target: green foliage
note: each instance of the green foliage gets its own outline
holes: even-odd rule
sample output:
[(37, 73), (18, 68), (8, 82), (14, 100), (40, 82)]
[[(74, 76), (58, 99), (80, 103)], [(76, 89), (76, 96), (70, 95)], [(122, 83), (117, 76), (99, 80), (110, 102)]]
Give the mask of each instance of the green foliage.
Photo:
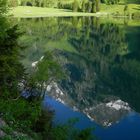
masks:
[(12, 27), (8, 26), (10, 24), (4, 19), (6, 18), (1, 18), (0, 21), (0, 25), (1, 23), (2, 30), (0, 30), (0, 64), (1, 62), (0, 71), (0, 79), (1, 79), (0, 83), (1, 87), (0, 91), (1, 91), (3, 86), (6, 90), (10, 90), (12, 93), (12, 90), (16, 92), (16, 88), (17, 88), (18, 81), (22, 80), (24, 73), (24, 69), (22, 65), (22, 63), (21, 65), (18, 59), (19, 57), (19, 52), (20, 48), (18, 44), (17, 43), (17, 38), (18, 38), (20, 34), (17, 30), (17, 26)]
[(81, 11), (86, 12), (90, 12), (94, 11), (92, 9), (92, 6), (93, 2), (95, 6), (96, 4), (96, 10), (99, 11), (99, 2), (100, 4), (99, 0), (73, 0), (69, 1), (69, 0), (68, 1), (58, 0), (9, 0), (8, 3), (8, 4), (10, 7), (14, 7), (19, 5), (24, 6), (30, 6), (45, 7), (50, 7), (64, 9), (69, 9), (74, 11), (75, 12)]
[(53, 127), (52, 132), (51, 138), (54, 140), (91, 140), (95, 139), (92, 134), (93, 128), (89, 128), (81, 130), (78, 129), (74, 127), (74, 126), (77, 121), (77, 119), (71, 119), (73, 120), (69, 120), (67, 123), (59, 125)]
[(3, 137), (2, 136), (1, 140), (30, 140), (32, 139), (27, 136), (18, 136), (14, 137), (10, 135), (7, 135)]
[(128, 3), (135, 3), (140, 4), (140, 1), (138, 0), (124, 0)]
[(50, 81), (48, 80), (51, 78), (53, 80), (61, 79), (62, 77), (62, 72), (61, 68), (57, 62), (58, 61), (55, 61), (51, 53), (50, 52), (46, 52), (42, 61), (38, 63), (37, 67), (38, 67), (37, 71), (35, 72), (35, 76), (38, 82)]
[(89, 12), (89, 14), (92, 10), (92, 1), (91, 3), (90, 1), (86, 3), (86, 12)]
[(6, 133), (6, 136), (2, 137), (1, 140), (32, 140), (30, 139), (32, 138), (27, 135), (22, 133), (16, 132), (11, 126), (10, 128), (7, 124), (7, 126), (5, 126), (1, 129), (5, 132), (3, 133)]
[(88, 1), (83, 1), (82, 4), (82, 9), (83, 13), (84, 11), (90, 13), (95, 13), (99, 11), (100, 9), (100, 0), (90, 0)]
[(96, 12), (99, 12), (100, 10), (100, 0), (95, 0), (96, 4)]
[(96, 13), (96, 2), (94, 0), (92, 3), (92, 10), (91, 11), (92, 13)]
[(12, 134), (13, 130), (12, 128), (8, 126), (4, 126), (2, 129), (5, 133), (9, 135)]
[(121, 1), (119, 0), (101, 0), (102, 3), (111, 4), (117, 4)]
[(35, 87), (39, 89), (40, 89), (40, 98), (41, 96), (44, 97), (45, 95), (45, 90), (44, 92), (46, 85), (47, 85), (51, 82), (53, 81), (57, 81), (64, 78), (64, 75), (62, 69), (51, 53), (52, 52), (46, 52), (46, 54), (45, 54), (43, 59), (38, 63), (36, 68), (34, 72), (30, 76), (28, 82), (29, 80), (29, 87), (33, 88)]
[(28, 102), (24, 100), (20, 100), (22, 99), (18, 100), (0, 100), (0, 109), (3, 114), (4, 119), (5, 117), (6, 122), (8, 122), (10, 126), (11, 126), (16, 129), (20, 129), (26, 131), (27, 129), (27, 131), (31, 129), (34, 125), (35, 123), (38, 119), (41, 114), (41, 111), (40, 102)]
[(71, 3), (64, 3), (64, 4), (60, 2), (57, 4), (57, 8), (64, 9), (68, 9), (72, 10), (73, 6), (73, 4)]
[(0, 0), (0, 16), (1, 16), (6, 13), (7, 13), (7, 0)]
[[(18, 95), (18, 88), (17, 90), (18, 85), (18, 81), (19, 83), (23, 78), (24, 73), (24, 69), (22, 65), (19, 61), (20, 56), (19, 52), (21, 49), (22, 48), (18, 45), (17, 40), (21, 33), (19, 33), (18, 28), (15, 24), (15, 26), (11, 25), (9, 20), (5, 17), (5, 13), (7, 12), (7, 5), (6, 1), (2, 1), (2, 0), (0, 2), (0, 24), (0, 63), (1, 63), (0, 68), (0, 96), (4, 98), (11, 97), (15, 98), (14, 97), (17, 93)], [(8, 93), (12, 92), (11, 93), (11, 94)], [(4, 93), (6, 94), (3, 94)]]
[(19, 3), (19, 0), (9, 0), (8, 2), (8, 6), (11, 7), (15, 7), (19, 5), (18, 1)]
[(78, 11), (79, 5), (77, 0), (74, 0), (73, 5), (73, 11), (76, 12)]
[(30, 6), (45, 7), (56, 7), (58, 2), (58, 0), (9, 0), (8, 3), (9, 6), (11, 7), (20, 6), (18, 5), (25, 6)]
[(82, 3), (82, 11), (85, 12), (86, 10), (86, 0), (83, 0)]
[(127, 3), (124, 7), (124, 16), (129, 16), (129, 11)]
[[(0, 69), (0, 111), (2, 114), (3, 119), (5, 119), (7, 123), (11, 129), (9, 129), (4, 128), (6, 129), (4, 130), (8, 132), (6, 133), (11, 133), (11, 130), (12, 129), (23, 132), (23, 131), (29, 133), (34, 133), (32, 129), (37, 121), (40, 117), (42, 113), (41, 110), (41, 100), (29, 102), (20, 98), (15, 98), (20, 95), (19, 94), (18, 83), (23, 80), (23, 77), (25, 77), (24, 73), (24, 69), (22, 65), (19, 60), (20, 60), (20, 56), (19, 51), (20, 53), (20, 47), (18, 44), (17, 40), (20, 34), (17, 28), (17, 26), (11, 26), (11, 25), (6, 18), (1, 15), (0, 16), (0, 27), (0, 64), (1, 62)], [(7, 135), (4, 139), (12, 139), (11, 135)], [(5, 11), (1, 11), (2, 15)]]
[[(61, 139), (65, 138), (70, 139), (69, 136), (77, 140), (91, 140), (91, 130), (85, 130), (81, 131), (73, 128), (72, 126), (68, 124), (60, 126), (52, 126), (52, 122), (53, 112), (48, 109), (46, 112), (42, 111), (41, 106), (41, 100), (37, 99), (30, 102), (19, 97), (20, 98), (13, 99), (19, 95), (18, 83), (23, 80), (26, 76), (24, 72), (24, 68), (20, 62), (20, 54), (21, 48), (18, 44), (17, 40), (20, 34), (17, 26), (11, 26), (11, 25), (6, 18), (2, 17), (0, 20), (0, 24), (2, 28), (0, 28), (0, 64), (1, 62), (0, 71), (0, 110), (2, 114), (3, 119), (7, 122), (8, 127), (3, 129), (7, 132), (7, 136), (3, 139), (28, 139), (28, 137), (20, 137), (13, 138), (11, 135), (13, 130), (20, 132), (28, 133), (32, 137), (34, 138), (35, 132), (39, 133), (41, 139), (46, 139), (53, 138), (57, 140), (59, 134)], [(53, 59), (53, 56), (49, 53), (45, 53), (43, 60), (39, 62), (35, 71), (34, 75), (30, 78), (33, 82), (37, 83), (41, 83), (47, 81), (51, 78), (54, 80), (62, 78), (62, 71), (57, 61)], [(2, 7), (1, 14), (5, 13), (5, 4), (3, 9)], [(62, 136), (65, 130), (67, 135)], [(73, 134), (69, 135), (70, 132), (73, 132)]]
[(132, 18), (136, 19), (140, 19), (140, 12), (136, 12), (132, 13)]

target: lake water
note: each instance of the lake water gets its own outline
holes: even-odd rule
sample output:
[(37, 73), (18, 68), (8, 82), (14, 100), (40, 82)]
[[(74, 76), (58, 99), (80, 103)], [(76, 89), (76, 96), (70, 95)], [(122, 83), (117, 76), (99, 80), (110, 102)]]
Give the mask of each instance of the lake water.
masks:
[(67, 78), (54, 82), (53, 80), (47, 87), (46, 96), (43, 102), (43, 107), (49, 106), (55, 110), (55, 117), (54, 121), (57, 123), (63, 123), (72, 118), (79, 118), (79, 122), (75, 126), (79, 128), (95, 127), (95, 131), (93, 132), (100, 140), (136, 140), (140, 139), (140, 84), (140, 24), (132, 24), (132, 21), (128, 21), (123, 19), (115, 19), (113, 20), (89, 17), (76, 17), (70, 18), (44, 18), (24, 19), (20, 19), (19, 22), (21, 29), (26, 33), (19, 39), (19, 43), (28, 47), (21, 52), (24, 56), (22, 61), (29, 73), (32, 72), (35, 63), (42, 60), (43, 57), (47, 51), (52, 51), (56, 60), (62, 68)]

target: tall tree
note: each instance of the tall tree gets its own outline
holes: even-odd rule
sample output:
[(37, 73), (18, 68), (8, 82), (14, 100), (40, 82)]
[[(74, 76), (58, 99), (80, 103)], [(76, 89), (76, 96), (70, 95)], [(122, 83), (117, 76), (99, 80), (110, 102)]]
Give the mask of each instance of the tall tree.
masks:
[(6, 9), (7, 4), (5, 0), (1, 0), (0, 3), (0, 28), (0, 65), (0, 91), (1, 95), (4, 91), (2, 92), (3, 88), (4, 90), (15, 91), (15, 93), (19, 82), (22, 78), (24, 72), (22, 71), (24, 70), (23, 67), (19, 61), (19, 56), (20, 58), (19, 51), (20, 48), (17, 42), (17, 40), (20, 34), (17, 29), (17, 26), (11, 26), (9, 22), (5, 16), (4, 15), (7, 11), (7, 7)]

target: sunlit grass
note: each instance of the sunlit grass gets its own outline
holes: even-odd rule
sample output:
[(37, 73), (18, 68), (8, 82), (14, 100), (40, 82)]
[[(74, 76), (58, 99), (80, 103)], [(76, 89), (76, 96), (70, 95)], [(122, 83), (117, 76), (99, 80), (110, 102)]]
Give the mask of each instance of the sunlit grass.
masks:
[(15, 18), (16, 17), (43, 17), (58, 16), (92, 16), (96, 14), (90, 13), (74, 12), (70, 10), (63, 9), (49, 8), (34, 7), (24, 6), (19, 6), (14, 8), (13, 7), (10, 11), (10, 14), (13, 14)]
[[(124, 6), (126, 6), (121, 4), (117, 5), (111, 5), (101, 4), (100, 7), (100, 12), (94, 13), (88, 13), (78, 12), (74, 12), (71, 10), (64, 9), (50, 8), (35, 7), (25, 6), (20, 6), (13, 8), (11, 8), (10, 13), (11, 14), (15, 16), (13, 17), (57, 17), (61, 16), (61, 17), (78, 16), (111, 16), (112, 14), (119, 13), (122, 17), (124, 14)], [(128, 4), (128, 8), (129, 14), (136, 13), (136, 12), (140, 12), (140, 4)]]

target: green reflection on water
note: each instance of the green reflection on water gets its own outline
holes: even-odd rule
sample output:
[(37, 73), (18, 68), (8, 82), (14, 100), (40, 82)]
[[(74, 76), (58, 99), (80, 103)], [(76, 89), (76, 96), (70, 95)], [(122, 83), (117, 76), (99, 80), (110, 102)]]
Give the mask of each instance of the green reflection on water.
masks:
[(92, 106), (101, 102), (106, 102), (111, 100), (120, 99), (126, 102), (128, 102), (132, 109), (140, 113), (140, 85), (139, 87), (140, 79), (140, 57), (139, 52), (140, 42), (139, 38), (140, 34), (140, 26), (132, 27), (133, 26), (120, 25), (110, 22), (103, 23), (99, 18), (83, 17), (80, 18), (76, 17), (71, 18), (49, 18), (27, 19), (21, 19), (20, 21), (21, 29), (26, 31), (25, 35), (18, 41), (28, 48), (22, 52), (24, 56), (23, 62), (30, 72), (31, 67), (31, 63), (40, 59), (44, 55), (46, 51), (54, 51), (54, 55), (62, 66), (64, 67), (67, 74), (67, 79), (63, 80), (59, 83), (65, 92), (68, 93), (69, 100), (71, 100), (71, 104), (75, 104), (82, 110), (83, 108)]

